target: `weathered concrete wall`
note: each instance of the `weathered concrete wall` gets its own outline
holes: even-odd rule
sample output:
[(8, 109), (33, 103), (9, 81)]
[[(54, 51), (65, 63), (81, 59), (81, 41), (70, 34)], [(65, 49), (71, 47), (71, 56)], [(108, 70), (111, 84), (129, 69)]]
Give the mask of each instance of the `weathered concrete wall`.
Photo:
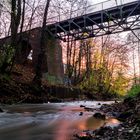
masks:
[(55, 78), (51, 80), (54, 80), (59, 83), (59, 82), (61, 83), (63, 82), (64, 72), (63, 64), (62, 59), (62, 48), (60, 44), (60, 41), (55, 39), (54, 37), (50, 36), (48, 38), (47, 36), (46, 43), (46, 47), (44, 47), (48, 50), (46, 50), (47, 54), (46, 53), (47, 58), (47, 62), (49, 67), (48, 68), (48, 72), (51, 77), (55, 76)]
[[(44, 74), (44, 77), (51, 83), (63, 83), (64, 71), (62, 59), (62, 49), (60, 43), (60, 41), (51, 36), (50, 36), (46, 33), (45, 45), (46, 53), (43, 61), (42, 70)], [(36, 47), (40, 45), (40, 30), (33, 30), (31, 33), (29, 41), (30, 45), (31, 44), (33, 51), (32, 62), (33, 60), (33, 65), (36, 66), (38, 59), (38, 55), (40, 52), (40, 48), (38, 47)], [(47, 70), (48, 68), (48, 72)]]

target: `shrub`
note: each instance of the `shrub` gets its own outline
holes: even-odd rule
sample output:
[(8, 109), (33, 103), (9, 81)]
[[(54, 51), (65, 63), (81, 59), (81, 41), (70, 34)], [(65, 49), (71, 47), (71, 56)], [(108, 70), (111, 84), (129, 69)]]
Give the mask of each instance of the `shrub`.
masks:
[(140, 92), (140, 85), (133, 85), (132, 87), (128, 92), (127, 97), (133, 97), (137, 96)]

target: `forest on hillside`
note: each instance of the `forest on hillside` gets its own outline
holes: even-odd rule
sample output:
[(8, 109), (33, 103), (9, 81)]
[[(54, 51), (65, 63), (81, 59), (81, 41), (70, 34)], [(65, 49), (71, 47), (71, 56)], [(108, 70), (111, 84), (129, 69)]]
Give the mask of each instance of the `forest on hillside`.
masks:
[[(66, 42), (61, 41), (60, 43), (62, 48), (63, 57), (64, 77), (65, 81), (63, 83), (69, 86), (70, 85), (77, 86), (83, 89), (97, 93), (110, 93), (122, 95), (126, 95), (127, 91), (134, 85), (138, 88), (140, 71), (139, 40), (139, 30), (133, 31), (112, 35), (107, 35), (100, 37), (93, 38), (75, 41), (74, 38), (68, 37)], [(41, 81), (43, 72), (41, 71), (44, 59), (47, 54), (46, 48), (44, 47), (45, 33), (45, 26), (48, 24), (82, 15), (86, 12), (92, 12), (87, 8), (85, 12), (85, 7), (89, 7), (93, 2), (86, 0), (59, 1), (55, 0), (51, 1), (37, 0), (39, 1), (33, 0), (29, 2), (24, 0), (14, 1), (5, 1), (5, 0), (1, 2), (1, 7), (0, 16), (1, 20), (0, 24), (1, 38), (11, 36), (9, 44), (1, 46), (1, 60), (0, 65), (1, 73), (6, 72), (10, 73), (17, 62), (16, 56), (20, 50), (24, 49), (21, 42), (24, 40), (24, 35), (21, 33), (27, 31), (28, 36), (25, 40), (29, 41), (32, 34), (30, 30), (36, 28), (41, 27), (39, 46), (40, 50), (38, 54), (38, 60), (36, 60), (36, 67), (32, 72), (36, 74), (30, 80), (40, 85), (42, 80)], [(55, 79), (54, 75), (49, 75), (48, 79), (50, 83), (54, 83), (53, 79)], [(26, 54), (31, 56), (34, 52), (30, 48), (30, 53)], [(29, 57), (27, 55), (24, 61)], [(82, 35), (86, 36), (86, 32)], [(101, 3), (96, 6), (98, 7)], [(47, 66), (46, 71), (47, 73)]]
[(105, 1), (81, 0), (1, 0), (0, 3), (0, 140), (21, 140), (33, 139), (41, 140), (45, 139), (50, 140), (132, 140), (140, 140), (140, 123), (140, 55), (140, 10), (139, 12), (140, 2), (137, 0), (109, 0)]

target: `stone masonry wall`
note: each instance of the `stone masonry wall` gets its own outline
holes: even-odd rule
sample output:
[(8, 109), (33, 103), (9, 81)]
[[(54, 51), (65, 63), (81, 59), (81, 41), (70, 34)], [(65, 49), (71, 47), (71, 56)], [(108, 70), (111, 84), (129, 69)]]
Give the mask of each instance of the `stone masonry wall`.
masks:
[[(46, 34), (46, 40), (45, 47), (47, 52), (44, 58), (42, 68), (43, 73), (47, 74), (47, 81), (51, 75), (52, 78), (53, 76), (54, 81), (60, 81), (56, 83), (63, 83), (64, 69), (63, 70), (62, 53), (62, 48), (61, 48), (59, 40), (57, 40), (54, 38)], [(34, 68), (35, 68), (38, 60), (38, 55), (40, 52), (40, 47), (39, 49), (40, 43), (40, 38), (41, 28), (38, 28), (30, 30), (30, 33), (29, 32), (24, 32), (23, 34), (23, 38), (22, 38), (24, 42), (23, 44), (22, 43), (22, 47), (27, 50), (24, 50), (22, 52), (18, 52), (17, 59), (18, 61), (16, 62), (21, 63), (26, 60), (27, 54), (28, 52), (29, 54), (29, 50), (31, 50), (33, 51), (32, 58), (32, 63)], [(0, 45), (6, 44), (10, 44), (10, 37), (6, 37), (8, 38), (0, 39)], [(24, 44), (24, 43), (27, 44), (29, 47), (27, 47), (23, 46)], [(23, 49), (20, 49), (18, 50), (22, 50)], [(27, 43), (25, 43), (25, 42), (27, 41)], [(19, 47), (21, 47), (20, 44)], [(30, 34), (30, 36), (28, 35)], [(48, 72), (47, 70), (48, 68)]]

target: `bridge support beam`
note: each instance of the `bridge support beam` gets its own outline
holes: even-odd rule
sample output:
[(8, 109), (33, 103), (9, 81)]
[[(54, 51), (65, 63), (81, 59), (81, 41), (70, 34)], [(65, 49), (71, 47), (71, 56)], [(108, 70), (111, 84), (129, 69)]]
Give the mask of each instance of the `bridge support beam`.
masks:
[(95, 12), (83, 15), (70, 19), (69, 19), (51, 24), (46, 27), (46, 29), (50, 34), (55, 35), (55, 37), (60, 39), (64, 41), (69, 41), (67, 38), (68, 35), (70, 40), (78, 40), (101, 36), (124, 32), (124, 31), (128, 31), (140, 29), (140, 0), (136, 0), (133, 2), (129, 2), (125, 4), (121, 5), (117, 5), (113, 7), (107, 9), (103, 9), (99, 11), (95, 11)]
[[(46, 78), (48, 82), (52, 84), (58, 83), (56, 84), (61, 84), (63, 83), (64, 71), (62, 59), (62, 49), (60, 44), (60, 40), (57, 39), (50, 35), (46, 34), (46, 40), (45, 45), (44, 47), (46, 48), (45, 52), (46, 52), (44, 60), (44, 64), (45, 63), (43, 67), (42, 66), (43, 70), (44, 75), (43, 73), (43, 76), (45, 80)], [(48, 72), (46, 71), (45, 70), (46, 64), (47, 62)]]
[[(47, 80), (47, 82), (53, 84), (57, 83), (59, 84), (63, 84), (64, 71), (63, 67), (62, 56), (62, 49), (60, 43), (60, 41), (47, 33), (46, 32), (44, 47), (43, 47), (45, 50), (45, 55), (43, 59), (43, 63), (42, 67), (43, 77), (44, 80)], [(31, 44), (33, 52), (32, 58), (33, 64), (33, 65), (35, 68), (38, 60), (38, 56), (40, 52), (40, 35), (41, 31), (40, 29), (38, 30), (32, 30), (30, 37), (29, 43)]]

